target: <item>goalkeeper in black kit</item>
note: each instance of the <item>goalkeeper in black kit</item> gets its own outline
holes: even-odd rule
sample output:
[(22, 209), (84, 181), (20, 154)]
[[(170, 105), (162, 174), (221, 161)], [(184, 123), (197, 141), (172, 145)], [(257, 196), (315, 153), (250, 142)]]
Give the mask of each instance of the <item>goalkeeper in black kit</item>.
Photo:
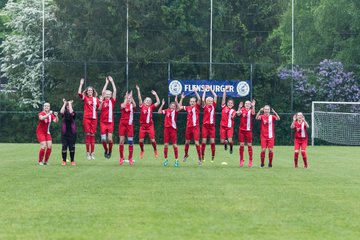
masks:
[(60, 111), (62, 118), (61, 130), (62, 152), (62, 166), (66, 165), (67, 155), (67, 149), (69, 149), (71, 162), (71, 165), (76, 165), (74, 159), (75, 153), (76, 131), (75, 117), (76, 115), (74, 111), (73, 110), (73, 101), (71, 100), (67, 101), (63, 98), (63, 105)]

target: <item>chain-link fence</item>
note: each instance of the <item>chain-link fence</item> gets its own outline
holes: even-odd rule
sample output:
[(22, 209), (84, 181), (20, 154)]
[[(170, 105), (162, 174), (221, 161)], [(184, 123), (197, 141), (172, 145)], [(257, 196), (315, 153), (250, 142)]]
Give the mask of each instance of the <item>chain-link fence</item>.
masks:
[[(109, 75), (113, 76), (117, 89), (117, 101), (115, 109), (115, 123), (118, 123), (120, 116), (120, 105), (126, 91), (134, 91), (135, 100), (137, 101), (135, 86), (137, 83), (141, 88), (142, 97), (153, 95), (149, 92), (153, 89), (157, 91), (160, 98), (167, 99), (168, 90), (167, 79), (205, 79), (209, 77), (209, 64), (203, 63), (182, 63), (178, 62), (160, 63), (129, 63), (129, 76), (126, 80), (125, 72), (126, 64), (119, 62), (52, 62), (45, 64), (45, 80), (39, 82), (43, 91), (41, 99), (51, 103), (51, 109), (58, 112), (61, 107), (63, 98), (74, 100), (74, 108), (78, 115), (77, 119), (79, 142), (83, 142), (82, 119), (83, 104), (77, 95), (80, 77), (84, 77), (86, 81), (85, 85), (91, 85), (100, 93), (105, 83), (105, 77)], [(252, 80), (252, 98), (257, 100), (256, 106), (257, 110), (266, 104), (270, 104), (280, 115), (282, 119), (276, 123), (276, 139), (279, 144), (292, 144), (292, 132), (289, 127), (291, 123), (292, 115), (295, 111), (303, 111), (309, 120), (310, 116), (310, 108), (303, 108), (296, 104), (298, 95), (292, 93), (291, 79), (279, 79), (279, 66), (272, 65), (221, 63), (214, 63), (213, 67), (213, 79), (225, 79)], [(41, 106), (37, 109), (30, 107), (22, 107), (15, 101), (17, 93), (5, 88), (6, 79), (2, 78), (1, 82), (0, 115), (0, 124), (1, 142), (36, 142), (35, 130), (37, 123), (37, 113), (41, 111)], [(186, 125), (186, 113), (179, 113), (178, 122), (179, 129), (178, 134), (179, 143), (184, 142), (184, 129)], [(162, 142), (163, 117), (154, 113), (154, 120), (156, 124), (157, 141)], [(51, 125), (54, 142), (60, 142), (60, 128), (57, 123)], [(254, 119), (254, 142), (259, 143), (259, 123)], [(218, 98), (217, 125), (220, 120), (220, 108), (221, 98)], [(235, 122), (235, 134), (233, 138), (237, 139), (238, 118)], [(235, 99), (235, 106), (241, 101), (248, 100), (246, 98)], [(134, 116), (137, 124), (139, 115), (137, 111)], [(138, 133), (138, 125), (135, 124), (135, 133)], [(188, 105), (188, 99), (184, 99), (184, 105)], [(115, 136), (117, 132), (117, 124), (115, 124)]]

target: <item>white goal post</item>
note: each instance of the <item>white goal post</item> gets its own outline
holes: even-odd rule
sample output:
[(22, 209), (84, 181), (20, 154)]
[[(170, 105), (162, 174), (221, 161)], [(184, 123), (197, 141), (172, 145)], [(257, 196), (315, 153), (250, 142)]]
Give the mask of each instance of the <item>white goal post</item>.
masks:
[(312, 101), (312, 110), (311, 115), (312, 119), (311, 132), (312, 146), (314, 146), (314, 139), (317, 138), (327, 142), (332, 143), (338, 145), (349, 145), (353, 146), (360, 145), (360, 102), (340, 102), (318, 101)]

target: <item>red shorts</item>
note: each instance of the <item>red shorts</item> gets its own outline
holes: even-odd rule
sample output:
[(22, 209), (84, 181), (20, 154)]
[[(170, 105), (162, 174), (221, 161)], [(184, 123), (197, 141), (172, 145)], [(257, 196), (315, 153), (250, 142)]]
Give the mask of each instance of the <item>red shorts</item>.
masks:
[(215, 138), (215, 125), (205, 124), (203, 124), (202, 127), (202, 138), (207, 138), (209, 136), (211, 138)]
[(306, 148), (308, 144), (308, 140), (307, 138), (301, 139), (295, 138), (294, 141), (294, 148), (295, 150), (299, 150), (301, 147), (301, 150), (306, 150)]
[(111, 123), (105, 122), (107, 123), (103, 122), (100, 121), (100, 134), (102, 135), (107, 133), (111, 133), (112, 135), (114, 128), (114, 124), (112, 121)]
[(273, 148), (274, 146), (274, 138), (265, 138), (261, 137), (261, 148)]
[(50, 134), (44, 133), (46, 134), (42, 133), (36, 133), (37, 138), (40, 144), (40, 142), (48, 141), (52, 141), (52, 138)]
[(169, 141), (170, 139), (172, 144), (176, 144), (177, 142), (177, 129), (175, 129), (171, 127), (165, 127), (164, 130), (164, 143), (169, 143)]
[(186, 128), (185, 137), (186, 140), (190, 140), (194, 139), (194, 141), (199, 141), (200, 135), (200, 133), (199, 126), (194, 126), (196, 127), (188, 127)]
[(234, 131), (232, 127), (230, 129), (229, 127), (221, 126), (220, 129), (220, 139), (233, 138), (233, 131)]
[(87, 133), (95, 134), (96, 133), (97, 123), (97, 119), (92, 119), (84, 118), (83, 120), (83, 124), (84, 132)]
[(244, 143), (246, 141), (248, 143), (252, 143), (252, 131), (248, 131), (240, 130), (239, 128), (238, 137), (239, 142)]
[(124, 136), (126, 135), (128, 137), (133, 137), (134, 135), (134, 127), (133, 125), (129, 125), (128, 122), (129, 121), (120, 121), (119, 125), (119, 129), (118, 132), (119, 136)]
[(147, 133), (150, 139), (154, 139), (155, 138), (154, 125), (142, 125), (141, 127), (140, 125), (139, 134), (139, 139), (144, 139), (146, 135)]

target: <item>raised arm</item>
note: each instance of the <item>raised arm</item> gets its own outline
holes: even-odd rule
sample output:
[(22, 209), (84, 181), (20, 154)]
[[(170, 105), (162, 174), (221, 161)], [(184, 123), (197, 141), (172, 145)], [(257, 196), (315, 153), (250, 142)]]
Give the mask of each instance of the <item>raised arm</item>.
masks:
[(68, 103), (69, 109), (69, 113), (72, 114), (73, 112), (73, 100), (69, 100)]
[(297, 119), (296, 113), (293, 117), (293, 120), (290, 127), (291, 129), (295, 128), (295, 123)]
[(194, 85), (193, 90), (197, 98), (197, 104), (200, 105), (201, 105), (201, 98), (197, 91), (197, 86), (196, 88)]
[(117, 91), (113, 78), (110, 76), (108, 76), (108, 80), (111, 82), (113, 90), (112, 98), (115, 100), (116, 100)]
[(129, 94), (127, 91), (126, 94), (125, 93), (123, 104), (122, 102), (120, 106), (122, 110), (124, 108), (126, 107), (126, 101), (129, 95)]
[(160, 108), (158, 109), (158, 113), (161, 114), (162, 114), (162, 109), (165, 103), (165, 101), (163, 98), (162, 101)]
[(243, 102), (240, 102), (238, 106), (238, 109), (236, 113), (237, 115), (241, 115), (241, 109), (243, 106)]
[(107, 89), (109, 82), (109, 80), (107, 76), (105, 79), (105, 83), (103, 89), (102, 90), (102, 94), (100, 95), (105, 96), (105, 92)]
[(276, 117), (276, 120), (280, 120), (280, 116), (276, 113), (274, 109), (272, 107), (272, 111)]
[[(226, 86), (224, 90), (222, 98), (222, 102), (221, 105), (225, 105), (226, 103), (226, 93), (229, 88), (229, 86)], [(214, 96), (214, 100), (215, 102), (215, 98)]]
[(256, 116), (256, 119), (259, 120), (260, 120), (260, 114), (263, 110), (263, 108), (261, 108), (258, 112)]
[(303, 120), (307, 129), (308, 127), (309, 129), (309, 125), (305, 119), (305, 116), (303, 116)]
[(63, 104), (60, 110), (60, 113), (63, 114), (64, 114), (67, 101), (63, 98)]
[(157, 91), (152, 90), (151, 93), (155, 96), (156, 100), (155, 105), (154, 103), (155, 107), (156, 107), (160, 105), (160, 100), (156, 92)]
[(101, 95), (99, 98), (100, 106), (99, 104), (98, 110), (101, 110), (102, 108), (103, 101), (104, 97)]
[(132, 89), (129, 94), (130, 94), (131, 98), (131, 102), (132, 102), (134, 109), (136, 107), (136, 103), (133, 97), (133, 94)]
[(205, 101), (206, 91), (207, 91), (209, 87), (207, 84), (203, 90), (205, 91), (203, 91), (202, 100), (202, 106), (204, 107), (206, 102)]
[(81, 98), (82, 96), (82, 88), (84, 83), (84, 79), (82, 78), (81, 77), (80, 84), (78, 90), (78, 94)]
[(252, 109), (252, 115), (255, 115), (256, 110), (255, 109), (256, 101), (253, 99), (251, 103)]
[(178, 105), (179, 110), (181, 110), (183, 102), (183, 100), (185, 97), (184, 93), (182, 93), (181, 96), (180, 101)]
[(141, 107), (143, 102), (142, 103), (141, 91), (140, 93), (140, 88), (137, 84), (136, 87), (138, 96), (139, 106), (140, 107)]
[(54, 112), (54, 116), (55, 116), (54, 122), (58, 122), (59, 120), (58, 116), (58, 112)]
[(242, 101), (241, 101), (238, 106), (238, 111), (240, 111), (244, 104)]
[(213, 96), (214, 102), (216, 105), (217, 101), (217, 96), (215, 92), (210, 88), (209, 88)]

